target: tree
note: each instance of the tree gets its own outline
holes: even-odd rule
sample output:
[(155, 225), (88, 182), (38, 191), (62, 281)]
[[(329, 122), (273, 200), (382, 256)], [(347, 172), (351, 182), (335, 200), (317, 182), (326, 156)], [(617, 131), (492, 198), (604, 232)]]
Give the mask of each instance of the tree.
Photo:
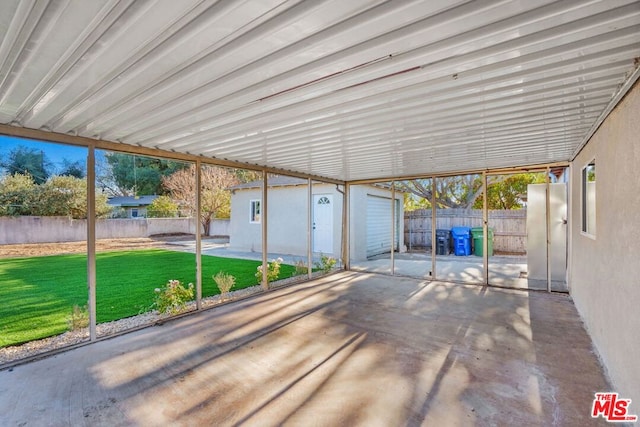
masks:
[[(231, 194), (229, 188), (239, 182), (238, 177), (232, 172), (225, 168), (209, 166), (203, 166), (201, 172), (201, 209), (199, 218), (204, 230), (205, 235), (209, 235), (211, 220), (224, 212), (229, 210)], [(196, 206), (195, 165), (191, 165), (188, 169), (182, 169), (163, 179), (163, 185), (170, 193), (173, 200), (193, 214)]]
[(261, 180), (262, 178), (262, 174), (261, 172), (243, 169), (234, 169), (234, 173), (240, 183), (246, 183)]
[(44, 183), (50, 175), (50, 171), (52, 168), (52, 164), (42, 150), (38, 150), (34, 148), (30, 148), (23, 146), (17, 146), (8, 154), (6, 159), (3, 159), (0, 165), (6, 170), (8, 174), (27, 174), (31, 176), (36, 184)]
[[(53, 176), (45, 183), (36, 188), (34, 201), (31, 204), (31, 215), (48, 216), (67, 216), (77, 219), (83, 219), (87, 218), (87, 183), (85, 178), (78, 178), (70, 176)], [(101, 192), (96, 192), (95, 205), (96, 213), (96, 217), (106, 217), (111, 212), (111, 208), (108, 204), (106, 195)]]
[[(435, 189), (436, 208), (459, 208), (470, 209), (474, 203), (482, 194), (482, 188), (481, 177), (477, 175), (463, 175), (459, 176), (436, 178)], [(431, 179), (417, 179), (413, 180), (396, 182), (396, 189), (416, 196), (409, 199), (419, 205), (424, 203), (415, 199), (426, 199), (430, 204), (434, 190)], [(411, 210), (411, 205), (409, 205), (409, 210)]]
[(122, 195), (151, 195), (164, 193), (163, 184), (163, 178), (188, 167), (187, 163), (175, 161), (121, 153), (116, 153), (110, 152), (105, 154), (106, 163), (110, 170), (109, 179), (113, 181), (107, 184), (109, 187), (114, 188)]
[(418, 197), (414, 194), (408, 193), (404, 193), (404, 199), (403, 203), (405, 212), (409, 212), (422, 209), (431, 209), (431, 205), (430, 201), (424, 198)]
[(85, 168), (81, 161), (77, 160), (77, 161), (72, 162), (67, 159), (64, 159), (62, 169), (57, 175), (64, 176), (72, 176), (78, 178), (84, 178), (86, 173)]
[[(458, 176), (437, 178), (435, 187), (436, 207), (442, 208), (483, 209), (483, 194), (482, 177), (478, 175)], [(519, 209), (524, 206), (523, 199), (527, 192), (527, 184), (546, 182), (543, 173), (521, 173), (510, 175), (491, 175), (487, 177), (487, 203), (488, 209), (498, 209), (502, 210)], [(396, 189), (405, 192), (405, 210), (409, 211), (417, 209), (431, 208), (432, 186), (430, 179), (416, 179), (416, 180), (396, 182)]]
[(147, 208), (147, 217), (152, 218), (166, 218), (177, 217), (179, 208), (178, 204), (173, 201), (169, 196), (164, 195), (156, 198), (152, 202)]
[[(488, 209), (505, 210), (509, 210), (520, 209), (524, 207), (524, 198), (527, 193), (527, 185), (535, 183), (545, 183), (545, 175), (541, 173), (519, 173), (521, 174), (504, 175), (501, 180), (496, 180), (488, 185), (487, 192), (487, 203)], [(481, 198), (474, 203), (474, 209), (482, 209), (482, 200)]]
[(35, 190), (37, 186), (34, 181), (32, 176), (28, 174), (15, 173), (10, 175), (6, 175), (0, 178), (0, 216), (9, 216), (30, 215), (30, 204)]
[[(87, 186), (86, 179), (67, 176), (53, 176), (43, 184), (37, 185), (31, 176), (26, 174), (14, 174), (3, 177), (0, 181), (0, 215), (5, 216), (25, 215), (46, 216), (67, 216), (78, 219), (87, 218)], [(107, 197), (101, 192), (96, 192), (96, 217), (106, 217), (112, 211), (107, 202)]]

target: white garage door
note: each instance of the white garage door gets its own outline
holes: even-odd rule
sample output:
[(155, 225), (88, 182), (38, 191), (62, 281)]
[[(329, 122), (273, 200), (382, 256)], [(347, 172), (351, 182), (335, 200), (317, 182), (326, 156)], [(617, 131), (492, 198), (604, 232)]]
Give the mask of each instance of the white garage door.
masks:
[[(378, 196), (368, 195), (367, 198), (366, 223), (367, 249), (367, 257), (390, 252), (391, 244), (391, 198), (387, 198)], [(396, 214), (395, 229), (395, 249), (398, 248), (399, 237), (398, 230), (399, 219)], [(396, 213), (398, 211), (397, 200), (396, 201)]]

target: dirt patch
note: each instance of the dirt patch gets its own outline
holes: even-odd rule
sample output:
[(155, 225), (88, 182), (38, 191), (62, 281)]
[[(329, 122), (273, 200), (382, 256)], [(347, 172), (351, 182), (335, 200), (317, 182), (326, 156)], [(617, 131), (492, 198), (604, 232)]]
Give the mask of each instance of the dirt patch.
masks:
[[(50, 255), (84, 253), (87, 253), (87, 243), (83, 241), (79, 242), (46, 243), (30, 244), (20, 244), (0, 245), (0, 258), (42, 256)], [(166, 248), (170, 242), (194, 240), (196, 238), (192, 235), (157, 235), (159, 236), (132, 238), (106, 239), (100, 239), (96, 240), (96, 252), (144, 249), (155, 248)]]

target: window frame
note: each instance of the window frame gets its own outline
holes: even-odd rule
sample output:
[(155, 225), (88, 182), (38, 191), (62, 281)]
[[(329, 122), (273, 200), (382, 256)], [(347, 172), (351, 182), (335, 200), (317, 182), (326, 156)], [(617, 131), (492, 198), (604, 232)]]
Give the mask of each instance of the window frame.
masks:
[[(597, 187), (594, 187), (593, 201), (591, 205), (588, 200), (587, 189), (587, 183), (593, 182), (595, 186), (596, 180), (595, 176), (596, 172), (596, 159), (594, 157), (585, 164), (581, 169), (580, 179), (581, 189), (581, 234), (592, 239), (595, 239), (597, 230), (596, 223), (597, 220), (596, 213)], [(593, 181), (589, 181), (588, 175), (591, 168), (594, 172), (594, 179)], [(593, 229), (589, 229), (589, 220), (593, 215)]]
[[(250, 202), (250, 211), (249, 222), (252, 224), (257, 224), (261, 223), (261, 199), (251, 199)], [(257, 209), (255, 208), (257, 205)]]

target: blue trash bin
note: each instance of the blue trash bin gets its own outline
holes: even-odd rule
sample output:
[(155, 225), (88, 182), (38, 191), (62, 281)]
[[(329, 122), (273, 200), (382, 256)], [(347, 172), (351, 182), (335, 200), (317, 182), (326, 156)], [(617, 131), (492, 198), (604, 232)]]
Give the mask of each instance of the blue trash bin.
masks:
[(471, 227), (453, 227), (451, 230), (452, 240), (453, 238), (454, 254), (457, 256), (469, 256), (471, 253)]

